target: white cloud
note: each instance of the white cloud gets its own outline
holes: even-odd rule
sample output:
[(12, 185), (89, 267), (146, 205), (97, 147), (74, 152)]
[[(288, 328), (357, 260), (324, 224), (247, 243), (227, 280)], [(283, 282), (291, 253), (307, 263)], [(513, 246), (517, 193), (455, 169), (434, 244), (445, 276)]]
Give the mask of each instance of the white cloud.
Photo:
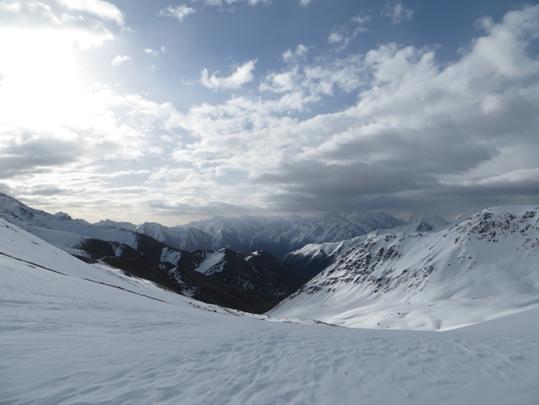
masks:
[(265, 80), (259, 85), (260, 91), (271, 91), (277, 93), (290, 92), (297, 86), (296, 82), (298, 78), (298, 74), (295, 70), (278, 73), (273, 73), (268, 75)]
[(260, 91), (268, 91), (276, 93), (290, 92), (295, 94), (295, 98), (299, 94), (303, 95), (303, 104), (312, 103), (319, 100), (324, 96), (333, 95), (336, 91), (340, 91), (348, 93), (355, 90), (361, 85), (366, 83), (366, 71), (363, 58), (358, 55), (351, 55), (341, 59), (327, 60), (308, 65), (304, 65), (296, 63), (292, 65), (287, 69), (282, 71), (269, 73), (259, 85)]
[(203, 69), (201, 76), (200, 83), (206, 87), (214, 90), (223, 89), (236, 89), (252, 81), (254, 76), (253, 74), (257, 61), (256, 59), (253, 59), (240, 66), (237, 66), (229, 76), (221, 77), (214, 74), (210, 75), (207, 69)]
[(158, 48), (144, 48), (143, 51), (145, 53), (152, 56), (157, 57), (161, 55), (162, 54), (166, 53), (166, 48), (165, 46), (161, 46)]
[(342, 50), (346, 48), (349, 44), (361, 34), (365, 33), (369, 31), (368, 25), (371, 19), (369, 15), (365, 14), (361, 14), (352, 18), (349, 24), (334, 30), (329, 33), (328, 38), (328, 42), (331, 44), (337, 45), (338, 49)]
[(284, 52), (282, 56), (283, 60), (286, 62), (294, 62), (301, 58), (305, 57), (309, 49), (308, 47), (303, 44), (299, 43), (295, 49), (289, 49)]
[[(264, 5), (271, 4), (273, 0), (192, 0), (202, 2), (208, 6), (221, 7), (229, 7), (233, 6), (237, 4), (245, 3), (251, 6)], [(302, 7), (306, 7), (312, 3), (312, 0), (298, 0), (299, 5)]]
[(210, 6), (224, 7), (225, 6), (231, 6), (237, 3), (246, 3), (250, 5), (251, 6), (255, 6), (261, 4), (266, 4), (270, 3), (271, 0), (199, 0)]
[(55, 15), (51, 8), (49, 4), (44, 3), (40, 1), (26, 1), (14, 0), (12, 1), (7, 1), (0, 4), (0, 11), (8, 13), (19, 14), (29, 14), (43, 18), (47, 21), (58, 25), (61, 21), (59, 17)]
[(111, 65), (115, 67), (127, 63), (125, 62), (129, 62), (131, 59), (132, 58), (127, 55), (123, 55), (119, 54), (112, 59), (111, 64)]
[(197, 12), (195, 9), (184, 4), (179, 4), (181, 5), (175, 6), (171, 5), (164, 9), (159, 11), (158, 14), (159, 16), (168, 17), (174, 18), (181, 22), (188, 16)]
[(393, 3), (386, 3), (385, 11), (384, 11), (383, 15), (390, 18), (394, 24), (398, 24), (402, 22), (407, 22), (412, 20), (414, 15), (413, 10), (404, 6), (401, 1)]
[(110, 2), (102, 0), (55, 0), (61, 5), (69, 10), (83, 12), (91, 14), (103, 19), (113, 21), (122, 26), (124, 22), (124, 17), (120, 9)]
[(334, 31), (332, 31), (328, 36), (328, 42), (334, 44), (339, 44), (343, 42), (344, 38), (343, 34), (338, 33)]

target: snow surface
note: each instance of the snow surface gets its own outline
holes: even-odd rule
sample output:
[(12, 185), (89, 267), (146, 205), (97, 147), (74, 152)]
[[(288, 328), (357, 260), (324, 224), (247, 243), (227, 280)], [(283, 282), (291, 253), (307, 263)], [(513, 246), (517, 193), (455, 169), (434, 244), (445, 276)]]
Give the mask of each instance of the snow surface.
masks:
[(173, 265), (177, 265), (181, 258), (181, 252), (173, 249), (167, 248), (163, 248), (161, 253), (160, 260), (161, 262), (173, 264)]
[(333, 255), (334, 262), (293, 296), (289, 297), (268, 313), (272, 315), (296, 319), (315, 319), (334, 324), (352, 327), (437, 330), (454, 328), (533, 308), (539, 305), (539, 206), (507, 206), (485, 210), (461, 222), (438, 232), (416, 233), (374, 233), (339, 243), (307, 246), (293, 254), (315, 257), (320, 254)]
[(204, 260), (194, 270), (198, 272), (206, 275), (210, 275), (214, 273), (223, 271), (223, 262), (225, 258), (225, 254), (224, 251), (218, 251), (216, 252), (208, 252)]
[(285, 323), (261, 317), (241, 316), (163, 290), (149, 282), (125, 276), (104, 266), (86, 264), (17, 227), (0, 220), (0, 402), (8, 404), (121, 403), (148, 404), (359, 404), (499, 404), (530, 405), (539, 403), (539, 311), (535, 310), (471, 327), (443, 333), (410, 331), (367, 330)]

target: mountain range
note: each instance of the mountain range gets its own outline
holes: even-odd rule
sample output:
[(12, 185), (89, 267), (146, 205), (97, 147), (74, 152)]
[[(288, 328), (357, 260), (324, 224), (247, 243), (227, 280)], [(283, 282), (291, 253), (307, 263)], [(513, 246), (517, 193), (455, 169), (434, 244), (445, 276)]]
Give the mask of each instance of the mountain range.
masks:
[[(312, 321), (297, 321), (240, 312), (209, 304), (173, 292), (153, 282), (129, 275), (104, 263), (86, 263), (0, 217), (0, 341), (0, 377), (1, 402), (8, 404), (58, 403), (261, 404), (283, 403), (312, 404), (356, 404), (359, 398), (367, 403), (415, 405), (420, 404), (535, 404), (538, 397), (539, 347), (538, 308), (520, 307), (521, 313), (442, 333), (343, 328)], [(212, 267), (208, 264), (203, 270), (210, 272)], [(510, 269), (518, 270), (516, 261)]]
[[(539, 274), (537, 270), (539, 239), (539, 208), (535, 206), (509, 206), (490, 208), (450, 224), (436, 215), (420, 215), (404, 221), (385, 213), (363, 214), (330, 214), (317, 217), (261, 218), (248, 216), (205, 220), (174, 228), (148, 222), (139, 226), (107, 220), (92, 224), (63, 213), (51, 214), (31, 208), (8, 195), (0, 195), (0, 217), (84, 261), (118, 269), (131, 276), (154, 282), (162, 288), (208, 303), (254, 313), (264, 313), (281, 318), (312, 320), (351, 327), (422, 329), (436, 330), (449, 329), (514, 312), (539, 304)], [(314, 240), (321, 243), (305, 243)]]
[(518, 311), (539, 304), (539, 206), (504, 206), (484, 210), (438, 231), (381, 231), (337, 243), (314, 244), (306, 246), (290, 255), (298, 263), (324, 269), (299, 290), (269, 312), (274, 316), (313, 319), (345, 326), (375, 328), (420, 329), (450, 329)]
[(171, 290), (206, 302), (251, 312), (260, 313), (269, 309), (298, 288), (316, 274), (312, 269), (306, 270), (281, 256), (308, 242), (338, 240), (365, 233), (373, 229), (402, 225), (403, 221), (386, 214), (335, 214), (316, 217), (271, 218), (246, 216), (233, 218), (220, 218), (192, 223), (184, 226), (168, 227), (155, 223), (145, 223), (138, 226), (125, 222), (103, 220), (95, 224), (79, 219), (75, 219), (63, 212), (52, 214), (32, 208), (5, 194), (0, 194), (0, 217), (22, 228), (77, 257), (89, 262), (100, 262), (121, 269), (129, 274), (156, 282)]
[(75, 219), (64, 213), (51, 214), (31, 208), (9, 196), (0, 193), (0, 218), (20, 227), (50, 243), (83, 260), (92, 263), (98, 262), (120, 269), (128, 274), (155, 282), (163, 287), (184, 295), (206, 302), (250, 312), (260, 313), (269, 309), (300, 286), (305, 280), (299, 280), (288, 272), (283, 264), (267, 252), (258, 251), (248, 254), (237, 252), (227, 248), (211, 251), (196, 250), (192, 252), (174, 248), (148, 236), (110, 221), (103, 221), (97, 224), (91, 224), (83, 220)]
[(432, 215), (428, 216), (412, 217), (408, 222), (383, 212), (373, 213), (361, 213), (357, 212), (343, 213), (335, 213), (306, 217), (300, 216), (278, 217), (250, 216), (226, 217), (218, 217), (206, 220), (193, 222), (185, 225), (170, 227), (149, 221), (139, 225), (109, 221), (102, 221), (98, 224), (109, 225), (131, 230), (151, 237), (174, 248), (191, 251), (198, 250), (212, 250), (227, 248), (242, 252), (250, 252), (256, 250), (265, 250), (279, 257), (283, 256), (310, 243), (319, 243), (344, 240), (379, 229), (388, 229), (398, 226), (415, 224), (417, 226), (424, 220), (436, 226), (441, 222), (446, 223), (444, 219)]

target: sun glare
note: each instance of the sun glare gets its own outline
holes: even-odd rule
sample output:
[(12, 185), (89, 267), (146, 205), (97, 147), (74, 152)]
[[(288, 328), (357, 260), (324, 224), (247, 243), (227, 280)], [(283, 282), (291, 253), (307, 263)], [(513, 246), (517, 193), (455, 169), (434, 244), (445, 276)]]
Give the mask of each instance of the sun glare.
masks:
[(1, 125), (13, 127), (46, 130), (51, 130), (82, 123), (87, 116), (89, 99), (86, 95), (86, 85), (77, 53), (85, 47), (92, 46), (91, 39), (86, 33), (61, 30), (41, 29), (8, 28), (0, 30), (0, 48), (4, 51), (0, 68), (0, 108), (3, 112)]

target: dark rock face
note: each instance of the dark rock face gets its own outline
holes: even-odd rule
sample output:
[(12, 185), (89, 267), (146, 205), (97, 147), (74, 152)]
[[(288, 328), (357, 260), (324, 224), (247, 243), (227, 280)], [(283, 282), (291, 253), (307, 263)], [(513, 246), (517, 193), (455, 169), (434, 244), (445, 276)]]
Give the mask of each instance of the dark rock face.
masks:
[(209, 303), (253, 313), (264, 313), (293, 292), (299, 286), (287, 276), (288, 272), (280, 261), (267, 252), (259, 252), (255, 255), (244, 255), (228, 249), (222, 250), (223, 259), (218, 271), (206, 274), (196, 270), (206, 259), (209, 253), (203, 251), (189, 252), (173, 249), (147, 236), (138, 235), (136, 249), (125, 244), (86, 238), (78, 248), (87, 253), (88, 257), (80, 257), (88, 261), (100, 261), (122, 270), (127, 274), (153, 281), (163, 287), (184, 295)]
[(424, 221), (421, 221), (417, 227), (416, 230), (418, 232), (429, 232), (433, 231), (433, 227), (428, 223)]
[(298, 288), (302, 286), (321, 272), (330, 265), (334, 261), (334, 257), (330, 256), (321, 251), (320, 254), (313, 256), (309, 255), (289, 254), (283, 260), (284, 264), (290, 271), (294, 278), (294, 281)]

